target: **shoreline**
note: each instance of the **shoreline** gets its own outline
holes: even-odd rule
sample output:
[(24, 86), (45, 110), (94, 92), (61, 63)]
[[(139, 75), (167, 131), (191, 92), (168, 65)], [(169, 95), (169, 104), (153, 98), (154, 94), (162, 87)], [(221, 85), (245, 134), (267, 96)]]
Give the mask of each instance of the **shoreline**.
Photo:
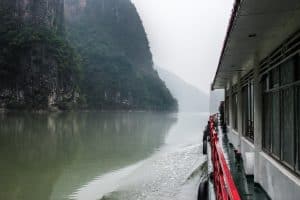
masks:
[(117, 112), (128, 113), (134, 112), (136, 113), (151, 112), (156, 113), (154, 112), (161, 113), (179, 113), (179, 111), (177, 110), (144, 110), (136, 109), (138, 110), (132, 109), (133, 110), (117, 109), (75, 109), (64, 110), (56, 109), (43, 109), (39, 110), (31, 109), (14, 109), (0, 108), (0, 113), (8, 113), (25, 112), (41, 114), (50, 113), (63, 113), (82, 112), (102, 112), (100, 113), (112, 112), (119, 113)]

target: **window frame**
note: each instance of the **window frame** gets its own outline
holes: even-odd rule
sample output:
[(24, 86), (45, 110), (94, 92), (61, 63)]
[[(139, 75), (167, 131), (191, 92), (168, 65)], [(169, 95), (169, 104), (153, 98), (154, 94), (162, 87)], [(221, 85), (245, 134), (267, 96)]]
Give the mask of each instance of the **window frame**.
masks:
[(229, 121), (230, 116), (228, 115), (230, 115), (229, 112), (230, 109), (229, 104), (229, 97), (230, 96), (226, 95), (225, 100), (225, 121), (227, 125), (230, 125), (230, 119)]
[(232, 123), (232, 128), (236, 131), (238, 131), (238, 94), (237, 92), (233, 92), (232, 95), (232, 103), (231, 101), (232, 107), (232, 119), (233, 117), (232, 121), (233, 125)]
[(254, 143), (254, 97), (253, 80), (249, 80), (242, 88), (242, 107), (244, 111), (242, 114), (242, 135), (252, 143)]
[[(267, 111), (272, 111), (269, 113), (264, 110), (262, 117), (263, 121), (263, 130), (264, 134), (262, 136), (262, 148), (264, 152), (265, 152), (287, 168), (298, 175), (300, 175), (300, 123), (296, 123), (300, 121), (300, 76), (300, 54), (295, 55), (297, 56), (293, 56), (283, 62), (270, 70), (265, 74), (263, 75), (261, 83), (264, 86), (262, 92), (263, 109), (267, 109)], [(283, 104), (284, 104), (283, 96), (284, 92), (288, 92), (288, 90), (292, 90), (292, 97), (293, 123), (293, 127), (291, 128), (293, 137), (293, 159), (292, 164), (285, 160), (284, 153), (284, 141), (283, 120), (284, 114), (283, 110), (285, 109)], [(279, 93), (279, 126), (280, 142), (279, 140), (280, 155), (278, 156), (274, 153), (273, 140), (274, 134), (272, 130), (273, 127), (272, 122), (272, 118), (269, 117), (273, 115), (273, 108), (265, 108), (266, 104), (270, 104), (273, 100), (274, 97), (272, 95), (277, 92)], [(287, 65), (290, 61), (293, 66), (291, 68), (293, 75), (293, 80), (285, 84), (281, 84), (282, 80), (281, 69)], [(278, 72), (278, 84), (271, 83), (272, 79), (272, 74), (276, 69)], [(269, 125), (269, 142), (269, 150), (268, 145), (265, 141), (266, 141), (266, 126)]]

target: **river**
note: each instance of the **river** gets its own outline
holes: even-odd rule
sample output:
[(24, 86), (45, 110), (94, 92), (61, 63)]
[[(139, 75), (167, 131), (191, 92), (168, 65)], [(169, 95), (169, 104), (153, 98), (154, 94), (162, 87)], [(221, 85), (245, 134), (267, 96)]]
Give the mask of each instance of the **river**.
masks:
[(128, 112), (83, 112), (61, 113), (48, 113), (38, 114), (21, 112), (13, 112), (9, 113), (0, 113), (0, 199), (7, 200), (62, 200), (66, 199), (83, 200), (138, 200), (169, 200), (173, 199), (190, 200), (196, 200), (197, 187), (201, 173), (195, 174), (195, 170), (205, 162), (205, 158), (201, 153), (201, 145), (202, 131), (208, 118), (208, 113), (172, 113)]

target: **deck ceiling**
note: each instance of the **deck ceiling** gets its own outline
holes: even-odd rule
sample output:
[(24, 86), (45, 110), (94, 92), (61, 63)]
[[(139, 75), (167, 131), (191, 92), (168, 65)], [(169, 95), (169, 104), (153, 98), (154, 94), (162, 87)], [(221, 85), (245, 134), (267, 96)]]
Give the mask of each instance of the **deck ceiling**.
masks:
[(232, 14), (231, 22), (230, 23), (218, 67), (213, 84), (213, 89), (226, 88), (230, 82), (235, 82), (238, 74), (243, 75), (253, 68), (254, 58), (261, 60), (267, 56), (287, 38), (300, 29), (300, 0), (244, 0), (236, 2), (236, 6)]

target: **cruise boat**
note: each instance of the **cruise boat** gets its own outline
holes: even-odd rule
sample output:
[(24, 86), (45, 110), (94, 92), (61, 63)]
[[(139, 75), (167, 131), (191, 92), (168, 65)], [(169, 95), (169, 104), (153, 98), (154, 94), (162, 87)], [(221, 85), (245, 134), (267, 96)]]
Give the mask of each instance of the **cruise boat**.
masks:
[[(235, 3), (215, 76), (212, 83), (212, 91), (219, 89), (224, 90), (224, 122), (226, 130), (226, 137), (235, 154), (235, 158), (240, 157), (243, 164), (243, 172), (246, 177), (253, 177), (254, 185), (262, 188), (268, 198), (274, 200), (300, 200), (300, 194), (300, 0), (237, 0)], [(246, 199), (240, 191), (240, 199)], [(229, 165), (232, 175), (235, 175)], [(225, 199), (220, 197), (216, 199)]]

